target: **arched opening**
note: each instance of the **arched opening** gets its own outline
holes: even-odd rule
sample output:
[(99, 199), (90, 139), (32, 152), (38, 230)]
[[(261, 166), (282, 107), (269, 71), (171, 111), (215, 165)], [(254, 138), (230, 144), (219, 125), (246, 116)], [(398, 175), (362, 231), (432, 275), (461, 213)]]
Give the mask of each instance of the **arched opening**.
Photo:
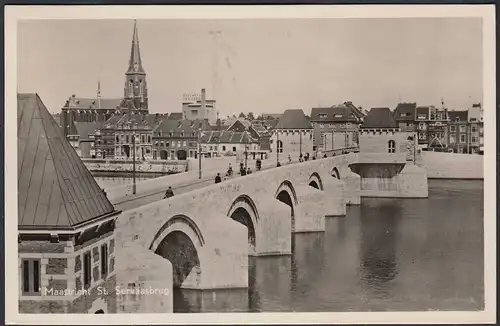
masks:
[(233, 212), (230, 217), (234, 220), (246, 226), (248, 231), (249, 256), (250, 255), (255, 254), (256, 239), (255, 232), (255, 228), (250, 213), (246, 209), (242, 207), (238, 207)]
[[(194, 272), (198, 274), (201, 272), (199, 268), (200, 264), (196, 248), (188, 235), (181, 231), (176, 230), (169, 233), (160, 243), (155, 251), (155, 254), (159, 255), (171, 262), (173, 270), (173, 288), (180, 288), (188, 276)], [(193, 275), (193, 277), (198, 277), (198, 275)]]
[(285, 190), (281, 190), (275, 198), (289, 206), (291, 210), (291, 224), (292, 232), (295, 232), (295, 222), (294, 207), (292, 199), (289, 193)]
[(186, 160), (187, 158), (187, 154), (186, 150), (178, 150), (177, 153), (177, 159), (180, 160)]
[(323, 190), (323, 186), (322, 181), (318, 173), (317, 172), (313, 172), (315, 173), (312, 173), (309, 179), (308, 185), (322, 191)]
[(317, 184), (315, 180), (313, 180), (309, 182), (309, 186), (311, 186), (317, 189), (319, 189), (319, 185)]
[(332, 177), (337, 178), (335, 179), (340, 179), (340, 175), (338, 170), (335, 166), (332, 170), (332, 174), (331, 172)]
[(168, 152), (165, 150), (161, 150), (160, 153), (160, 159), (163, 160), (167, 160), (168, 156)]
[(283, 151), (283, 142), (280, 140), (278, 140), (277, 143), (277, 151), (278, 153), (282, 153)]
[(396, 144), (394, 140), (389, 140), (388, 143), (388, 153), (395, 153), (396, 148)]
[(245, 195), (241, 195), (233, 201), (233, 203), (230, 208), (227, 215), (234, 220), (246, 226), (248, 231), (248, 235), (249, 255), (251, 256), (255, 254), (256, 242), (256, 233), (255, 228), (259, 218), (258, 212), (255, 204), (251, 198)]
[(95, 314), (104, 314), (105, 312), (104, 313), (103, 309), (100, 309), (96, 311)]

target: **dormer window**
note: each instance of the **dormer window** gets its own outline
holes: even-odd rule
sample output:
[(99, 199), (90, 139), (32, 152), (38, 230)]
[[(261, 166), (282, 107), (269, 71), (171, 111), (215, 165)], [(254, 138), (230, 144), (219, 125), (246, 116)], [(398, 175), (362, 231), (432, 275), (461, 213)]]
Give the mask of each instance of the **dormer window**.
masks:
[(319, 114), (319, 118), (323, 118), (321, 119), (326, 118), (327, 118), (327, 114), (323, 113), (321, 114)]

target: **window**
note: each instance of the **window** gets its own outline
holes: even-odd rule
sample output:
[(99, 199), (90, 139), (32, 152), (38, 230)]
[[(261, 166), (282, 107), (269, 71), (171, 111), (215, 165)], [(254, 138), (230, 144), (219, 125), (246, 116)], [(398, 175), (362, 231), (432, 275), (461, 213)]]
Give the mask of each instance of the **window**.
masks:
[(103, 244), (101, 247), (101, 276), (104, 280), (108, 272), (108, 249), (107, 244)]
[(92, 278), (91, 275), (91, 254), (90, 252), (86, 252), (83, 257), (83, 278), (84, 288), (86, 289), (90, 287)]
[(183, 141), (183, 147), (186, 147), (187, 146), (187, 142), (185, 141)]
[(116, 142), (119, 143), (120, 139), (119, 135), (116, 135)]
[(147, 142), (150, 143), (151, 143), (151, 135), (148, 135), (147, 138)]
[(466, 126), (464, 125), (460, 125), (460, 132), (466, 132)]
[(280, 140), (278, 140), (277, 143), (277, 151), (280, 153), (284, 152), (283, 151), (283, 142)]
[(146, 141), (146, 135), (142, 134), (141, 137), (141, 143), (145, 143)]
[(412, 125), (412, 123), (410, 122), (406, 122), (406, 127), (411, 127)]
[(452, 144), (456, 143), (456, 136), (454, 135), (450, 135), (450, 143)]
[(477, 132), (477, 126), (476, 125), (472, 125), (471, 128), (471, 132)]
[(233, 146), (233, 152), (236, 152), (236, 148), (237, 147)]
[(388, 145), (388, 153), (395, 153), (395, 149), (396, 145), (394, 140), (389, 140)]
[(129, 135), (127, 135), (125, 136), (126, 142), (127, 143), (131, 142), (130, 141)]
[(426, 118), (426, 114), (419, 114), (418, 117), (419, 120), (425, 120)]
[(450, 132), (456, 132), (456, 126), (452, 125), (451, 127), (450, 125)]
[(148, 145), (148, 147), (146, 147), (146, 153), (149, 154), (151, 153), (151, 149)]
[(226, 151), (226, 147), (224, 144), (222, 147), (223, 152), (224, 151)]
[(30, 259), (22, 259), (22, 268), (23, 282), (22, 291), (24, 295), (29, 294), (40, 294), (40, 260)]
[(474, 143), (478, 142), (478, 137), (474, 136), (471, 137), (471, 142)]
[(462, 134), (460, 136), (460, 143), (465, 143), (465, 136), (466, 135)]
[(321, 114), (319, 114), (319, 118), (326, 118), (327, 116), (327, 114), (323, 113)]

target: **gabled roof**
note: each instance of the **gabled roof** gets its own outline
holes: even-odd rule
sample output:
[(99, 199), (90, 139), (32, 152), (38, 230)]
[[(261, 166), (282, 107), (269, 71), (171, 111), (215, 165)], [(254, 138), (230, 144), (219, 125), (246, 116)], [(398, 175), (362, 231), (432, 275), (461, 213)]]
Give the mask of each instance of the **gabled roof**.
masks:
[(325, 122), (356, 122), (360, 121), (359, 112), (355, 111), (352, 107), (342, 104), (337, 106), (317, 108), (312, 108), (311, 113), (311, 121), (318, 122), (324, 121)]
[(64, 136), (62, 132), (40, 99), (37, 94), (18, 94), (18, 225), (19, 229), (72, 229), (81, 224), (107, 215), (115, 211), (111, 203)]
[(397, 124), (393, 117), (392, 113), (389, 108), (373, 108), (367, 113), (369, 114), (365, 117), (361, 128), (368, 129), (398, 128)]
[(348, 102), (344, 102), (344, 106), (345, 105), (351, 109), (356, 117), (359, 119), (363, 118), (367, 115), (366, 114), (362, 112), (360, 108), (356, 107), (351, 101), (346, 101)]
[(310, 121), (304, 114), (303, 110), (299, 109), (291, 109), (284, 112), (275, 128), (278, 129), (312, 129)]
[(203, 132), (201, 139), (201, 143), (216, 144), (243, 144), (247, 143), (249, 144), (254, 143), (258, 143), (258, 140), (250, 136), (250, 134), (245, 132), (221, 131), (222, 132), (214, 131), (209, 131), (207, 132)]
[(458, 122), (467, 122), (468, 118), (468, 111), (448, 111), (448, 116), (450, 120), (450, 122), (457, 122), (457, 118), (458, 120)]
[(167, 119), (170, 120), (179, 120), (183, 119), (183, 113), (181, 112), (175, 112), (168, 114), (168, 115)]
[(414, 121), (415, 117), (416, 105), (416, 103), (399, 103), (393, 113), (394, 117), (396, 121)]
[(100, 129), (103, 124), (103, 122), (75, 122), (74, 124), (78, 135), (80, 140), (89, 139), (89, 135), (93, 135), (96, 130)]
[(243, 132), (246, 128), (250, 128), (252, 125), (250, 121), (240, 118), (238, 118), (231, 123), (226, 129), (226, 130), (231, 131), (239, 131)]

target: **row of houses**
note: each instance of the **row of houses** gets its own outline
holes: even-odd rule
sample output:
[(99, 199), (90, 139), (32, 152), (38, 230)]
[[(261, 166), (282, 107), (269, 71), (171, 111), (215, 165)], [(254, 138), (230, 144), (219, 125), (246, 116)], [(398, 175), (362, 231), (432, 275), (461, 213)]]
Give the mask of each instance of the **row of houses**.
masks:
[(255, 123), (242, 119), (230, 119), (223, 122), (219, 120), (215, 125), (209, 123), (208, 119), (200, 120), (187, 120), (176, 114), (140, 114), (132, 112), (119, 115), (114, 115), (104, 122), (74, 122), (75, 134), (71, 134), (66, 137), (82, 158), (125, 159), (133, 157), (135, 147), (135, 158), (139, 160), (184, 160), (190, 158), (196, 158), (201, 146), (201, 153), (207, 157), (226, 155), (238, 155), (246, 151), (268, 151), (270, 147), (270, 135), (269, 130), (273, 124), (266, 121), (255, 121)]

